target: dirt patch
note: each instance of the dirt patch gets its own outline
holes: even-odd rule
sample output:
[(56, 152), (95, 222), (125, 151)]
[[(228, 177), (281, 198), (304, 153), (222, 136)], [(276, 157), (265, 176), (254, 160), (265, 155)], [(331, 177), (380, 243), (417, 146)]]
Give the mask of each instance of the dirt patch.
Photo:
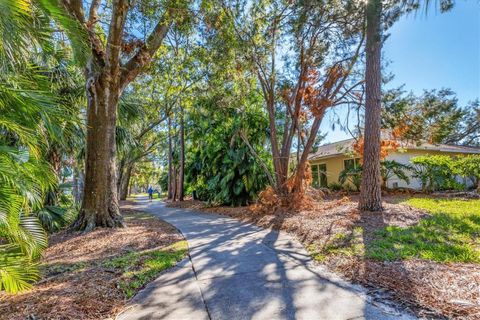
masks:
[(286, 231), (296, 236), (312, 253), (321, 252), (336, 239), (344, 238), (355, 233), (355, 230), (360, 230), (357, 246), (337, 254), (330, 254), (316, 258), (323, 264), (348, 279), (365, 284), (374, 291), (385, 290), (401, 303), (410, 307), (420, 316), (438, 318), (442, 316), (451, 318), (470, 319), (480, 319), (480, 266), (475, 264), (459, 263), (451, 263), (445, 264), (416, 259), (393, 262), (382, 262), (365, 258), (362, 251), (365, 245), (371, 241), (376, 230), (388, 226), (408, 227), (417, 224), (422, 218), (429, 217), (426, 212), (406, 205), (398, 204), (399, 196), (386, 196), (384, 205), (385, 209), (382, 213), (361, 214), (357, 209), (356, 197), (342, 197), (328, 196), (325, 200), (317, 202), (313, 209), (294, 213), (278, 211), (274, 214), (268, 214), (250, 207), (216, 207), (210, 208), (198, 201), (190, 201), (182, 203), (172, 203), (168, 206), (191, 208), (201, 211), (223, 214), (267, 228)]
[(166, 247), (184, 239), (174, 227), (156, 218), (134, 210), (122, 210), (126, 220), (128, 227), (120, 229), (98, 229), (86, 234), (78, 232), (68, 233), (64, 231), (50, 236), (49, 246), (40, 262), (42, 274), (42, 279), (30, 291), (13, 296), (0, 293), (0, 319), (100, 319), (111, 318), (123, 308), (127, 300), (119, 285), (122, 275), (122, 270), (106, 267), (105, 262), (113, 258), (133, 252), (139, 252)]

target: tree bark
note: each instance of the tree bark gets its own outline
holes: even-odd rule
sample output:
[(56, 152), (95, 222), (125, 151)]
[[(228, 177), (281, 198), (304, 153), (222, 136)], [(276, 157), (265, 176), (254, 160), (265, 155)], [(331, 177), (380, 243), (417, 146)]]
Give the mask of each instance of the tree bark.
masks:
[(127, 165), (126, 169), (121, 181), (120, 186), (121, 184), (120, 191), (120, 200), (126, 200), (128, 193), (130, 182), (130, 180), (133, 168), (133, 165), (129, 164), (131, 165)]
[(322, 121), (324, 116), (324, 111), (320, 115), (316, 116), (311, 127), (309, 137), (306, 144), (299, 161), (297, 168), (295, 182), (294, 187), (294, 191), (302, 190), (302, 186), (304, 179), (305, 171), (307, 167), (308, 160), (308, 156), (315, 142), (316, 137)]
[(78, 170), (75, 166), (73, 169), (72, 194), (74, 202), (75, 203), (79, 203), (80, 198), (81, 199), (79, 196), (79, 183)]
[(124, 179), (125, 163), (125, 158), (122, 158), (118, 166), (117, 173), (118, 171), (117, 188), (117, 194), (119, 195), (121, 194), (122, 180)]
[(184, 117), (184, 109), (182, 105), (180, 112), (180, 153), (179, 174), (178, 181), (179, 179), (178, 193), (178, 197), (179, 201), (184, 201), (184, 178), (185, 156), (185, 150)]
[(168, 184), (167, 199), (170, 200), (173, 198), (173, 187), (172, 189), (173, 183), (173, 149), (172, 145), (171, 126), (171, 120), (169, 116), (168, 121)]
[(177, 198), (177, 192), (178, 188), (177, 179), (177, 168), (173, 167), (172, 185), (172, 201), (175, 202)]
[(363, 163), (363, 169), (359, 207), (360, 210), (369, 211), (382, 211), (381, 186), (380, 161), (381, 141), (381, 45), (382, 40), (381, 23), (381, 0), (369, 0), (367, 4), (366, 11), (367, 30), (366, 35), (366, 68), (365, 81), (366, 93), (365, 116), (364, 144)]
[(105, 73), (96, 74), (90, 70), (87, 70), (87, 95), (88, 99), (87, 120), (87, 135), (85, 169), (85, 184), (83, 201), (81, 210), (73, 228), (85, 231), (90, 231), (97, 227), (124, 227), (123, 219), (119, 210), (117, 194), (117, 182), (115, 158), (116, 154), (116, 145), (115, 136), (117, 107), (121, 89), (117, 81), (113, 80)]

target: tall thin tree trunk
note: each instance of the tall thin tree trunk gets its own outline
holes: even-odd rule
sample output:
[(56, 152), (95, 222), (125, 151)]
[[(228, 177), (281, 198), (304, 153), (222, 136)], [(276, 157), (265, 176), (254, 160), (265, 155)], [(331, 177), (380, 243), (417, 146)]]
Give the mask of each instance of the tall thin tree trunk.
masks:
[(46, 193), (44, 201), (44, 205), (49, 206), (56, 206), (58, 202), (58, 198), (60, 191), (58, 187), (58, 183), (60, 183), (61, 161), (61, 155), (59, 149), (53, 144), (48, 151), (47, 156), (48, 161), (53, 170), (55, 177), (55, 181), (57, 185)]
[(177, 168), (175, 167), (173, 167), (172, 188), (172, 201), (175, 202), (177, 198), (178, 190), (177, 170)]
[(74, 203), (78, 203), (80, 198), (79, 197), (79, 184), (78, 169), (79, 168), (75, 167), (73, 169), (73, 175), (72, 188), (72, 192)]
[(366, 11), (367, 30), (366, 37), (366, 71), (365, 78), (366, 94), (365, 117), (364, 145), (363, 162), (363, 169), (359, 207), (360, 210), (373, 211), (382, 211), (380, 162), (381, 140), (381, 44), (382, 40), (381, 23), (381, 0), (369, 0), (367, 4)]
[(118, 171), (117, 188), (117, 194), (120, 195), (121, 191), (121, 187), (122, 181), (124, 177), (125, 161), (125, 159), (121, 159), (120, 164), (119, 162), (117, 173)]
[(78, 217), (73, 226), (74, 228), (86, 231), (92, 230), (96, 227), (115, 227), (124, 226), (123, 219), (119, 210), (117, 194), (117, 183), (115, 157), (116, 153), (115, 131), (116, 127), (116, 111), (121, 90), (116, 81), (103, 74), (90, 75), (91, 81), (87, 81), (87, 95), (88, 99), (87, 120), (87, 135), (85, 169), (85, 186), (82, 207)]
[(131, 173), (132, 175), (133, 166), (134, 165), (130, 164), (126, 166), (126, 169), (121, 181), (120, 194), (120, 200), (126, 200), (128, 193), (130, 183)]
[(179, 201), (183, 201), (184, 199), (184, 178), (185, 156), (185, 147), (184, 126), (184, 109), (182, 105), (180, 112), (181, 110), (180, 117), (180, 157), (179, 170), (179, 174), (178, 181), (179, 179), (178, 193), (178, 197)]
[(172, 145), (171, 124), (171, 120), (169, 116), (168, 118), (168, 182), (167, 199), (170, 200), (173, 198), (173, 187), (172, 189), (174, 179), (173, 178), (173, 149)]

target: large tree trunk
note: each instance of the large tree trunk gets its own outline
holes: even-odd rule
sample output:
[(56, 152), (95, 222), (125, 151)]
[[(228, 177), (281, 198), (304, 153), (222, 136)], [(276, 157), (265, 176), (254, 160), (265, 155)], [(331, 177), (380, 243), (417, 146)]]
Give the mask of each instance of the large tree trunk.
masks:
[(120, 193), (120, 200), (126, 200), (128, 193), (131, 175), (133, 169), (133, 165), (127, 165), (125, 172), (123, 175), (121, 182)]
[(381, 0), (368, 0), (366, 11), (367, 16), (366, 69), (365, 79), (366, 93), (365, 118), (364, 144), (363, 163), (363, 171), (359, 207), (360, 210), (373, 211), (382, 211), (380, 162), (381, 136), (381, 41)]
[(179, 179), (178, 193), (178, 197), (179, 201), (183, 201), (184, 199), (184, 178), (185, 156), (185, 147), (184, 126), (184, 110), (182, 106), (181, 110), (180, 119), (180, 157), (179, 170), (179, 174), (178, 181)]
[(116, 149), (115, 135), (116, 121), (116, 112), (121, 89), (116, 80), (110, 79), (108, 75), (102, 73), (88, 76), (87, 85), (88, 106), (87, 113), (87, 136), (85, 170), (85, 183), (82, 207), (78, 217), (73, 227), (80, 230), (89, 231), (97, 227), (115, 227), (124, 226), (123, 219), (119, 211), (117, 192), (117, 183), (115, 159)]

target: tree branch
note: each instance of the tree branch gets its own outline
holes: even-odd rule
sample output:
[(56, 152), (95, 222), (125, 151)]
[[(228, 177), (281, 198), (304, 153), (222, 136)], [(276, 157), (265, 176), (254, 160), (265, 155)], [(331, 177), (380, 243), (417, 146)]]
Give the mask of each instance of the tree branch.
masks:
[(242, 139), (249, 149), (254, 158), (255, 158), (264, 171), (268, 179), (271, 186), (275, 186), (275, 182), (272, 175), (271, 174), (269, 169), (265, 162), (261, 158), (250, 143), (248, 139), (242, 130), (240, 130), (239, 133), (240, 138)]
[(136, 77), (142, 70), (145, 65), (150, 62), (151, 59), (155, 53), (161, 45), (167, 34), (172, 24), (171, 20), (168, 18), (168, 14), (166, 12), (161, 19), (157, 24), (152, 32), (147, 39), (146, 43), (140, 49), (123, 67), (121, 78), (121, 85), (122, 89)]
[(101, 0), (92, 0), (92, 2), (89, 11), (88, 23), (88, 27), (90, 30), (99, 19), (98, 14), (98, 8), (101, 2)]
[(120, 67), (120, 55), (122, 46), (123, 38), (123, 34), (126, 18), (129, 8), (128, 0), (115, 0), (113, 3), (112, 14), (107, 41), (106, 50), (107, 65), (110, 73), (112, 77), (117, 75)]

